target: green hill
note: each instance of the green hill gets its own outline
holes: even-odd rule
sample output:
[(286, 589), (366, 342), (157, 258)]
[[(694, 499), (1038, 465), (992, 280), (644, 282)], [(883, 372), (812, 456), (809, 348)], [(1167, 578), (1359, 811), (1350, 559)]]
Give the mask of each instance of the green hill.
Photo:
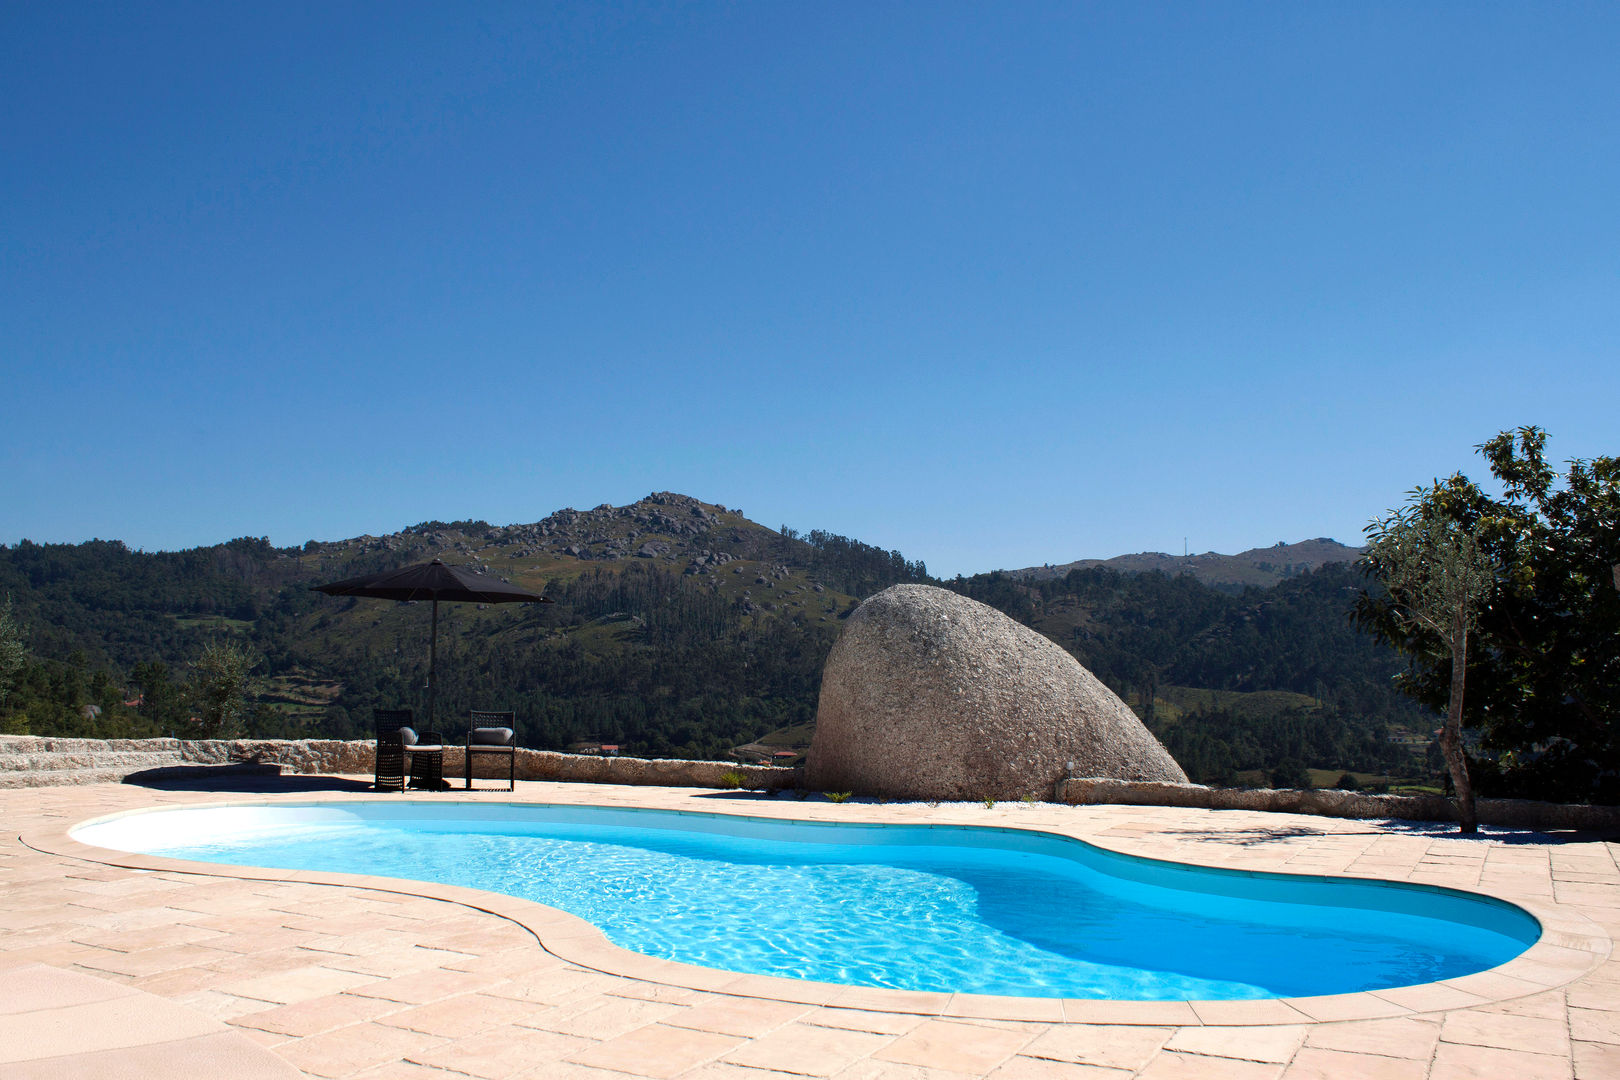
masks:
[[(617, 741), (633, 754), (715, 756), (781, 726), (811, 721), (822, 659), (857, 597), (901, 580), (926, 580), (926, 568), (860, 542), (816, 531), (803, 537), (761, 527), (735, 510), (670, 493), (656, 493), (629, 506), (559, 511), (531, 524), (494, 526), (482, 521), (427, 522), (396, 533), (280, 550), (253, 538), (181, 553), (141, 553), (116, 542), (0, 547), (0, 595), (10, 595), (35, 659), (2, 722), (8, 729), (65, 734), (162, 734), (183, 722), (171, 686), (210, 638), (225, 634), (259, 652), (263, 690), (251, 734), (363, 736), (373, 707), (420, 706), (426, 676), (429, 624), (425, 605), (315, 595), (310, 585), (437, 557), (543, 592), (557, 602), (549, 605), (441, 605), (438, 714), (447, 729), (470, 708), (514, 708), (526, 745), (559, 748), (583, 740)], [(122, 706), (149, 685), (155, 690), (140, 709)], [(98, 719), (82, 715), (89, 703), (102, 710)]]
[[(558, 511), (535, 523), (499, 526), (480, 521), (426, 522), (395, 533), (280, 550), (251, 537), (184, 552), (138, 553), (117, 542), (0, 547), (0, 596), (10, 596), (32, 656), (19, 685), (0, 711), (0, 731), (109, 736), (182, 732), (186, 714), (177, 688), (206, 642), (224, 636), (258, 654), (259, 696), (244, 735), (364, 737), (373, 707), (422, 707), (430, 630), (426, 605), (317, 595), (311, 585), (438, 557), (544, 593), (551, 605), (440, 605), (438, 718), (449, 735), (472, 708), (515, 709), (523, 745), (554, 749), (605, 741), (639, 755), (714, 757), (800, 751), (809, 744), (822, 665), (844, 617), (866, 596), (898, 581), (932, 581), (922, 563), (841, 536), (765, 528), (733, 509), (670, 493), (656, 493), (627, 506)], [(1234, 596), (1185, 575), (1086, 568), (1037, 579), (997, 573), (939, 583), (998, 607), (1062, 645), (1133, 705), (1177, 753), (1212, 770), (1264, 767), (1298, 753), (1314, 768), (1387, 772), (1422, 748), (1385, 752), (1385, 730), (1424, 725), (1388, 685), (1399, 659), (1349, 626), (1346, 613), (1359, 585), (1348, 566), (1331, 563)]]

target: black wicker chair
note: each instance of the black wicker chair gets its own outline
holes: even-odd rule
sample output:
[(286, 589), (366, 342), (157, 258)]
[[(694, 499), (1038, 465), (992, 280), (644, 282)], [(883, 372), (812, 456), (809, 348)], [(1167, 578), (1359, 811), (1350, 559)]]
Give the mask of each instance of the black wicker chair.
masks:
[(412, 728), (413, 715), (411, 710), (394, 710), (374, 709), (374, 720), (376, 735), (375, 790), (405, 790), (406, 746), (417, 741), (416, 734)]
[(515, 790), (515, 713), (511, 711), (471, 711), (466, 741), (465, 771), (467, 791), (472, 789), (475, 756), (505, 757), (508, 763), (509, 790)]
[(416, 732), (411, 726), (413, 713), (409, 710), (377, 710), (373, 712), (377, 736), (376, 746), (375, 789), (404, 791), (408, 780), (413, 787), (430, 790), (445, 790), (449, 786), (443, 782), (443, 739), (437, 732)]

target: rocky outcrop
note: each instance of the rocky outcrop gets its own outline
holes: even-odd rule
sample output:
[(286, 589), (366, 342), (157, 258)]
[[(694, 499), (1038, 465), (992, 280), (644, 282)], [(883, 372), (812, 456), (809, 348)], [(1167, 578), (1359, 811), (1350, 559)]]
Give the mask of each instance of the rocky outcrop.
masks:
[[(375, 742), (327, 740), (95, 740), (0, 736), (0, 788), (183, 779), (205, 774), (218, 777), (276, 775), (280, 773), (368, 776), (374, 772)], [(516, 779), (654, 785), (773, 790), (800, 786), (802, 770), (737, 763), (568, 754), (519, 748), (516, 757)], [(444, 750), (443, 770), (446, 777), (464, 777), (464, 748), (451, 745)], [(506, 779), (505, 764), (478, 760), (476, 776)]]
[(850, 616), (825, 665), (815, 730), (805, 769), (810, 788), (908, 799), (1051, 798), (1058, 781), (1069, 775), (1184, 782), (1188, 777), (1125, 704), (1059, 646), (989, 607), (941, 588), (899, 584), (868, 599)]
[(182, 742), (166, 738), (103, 740), (23, 736), (0, 736), (0, 788), (71, 786), (101, 783), (117, 783), (133, 773), (183, 765)]
[[(1204, 809), (1264, 811), (1374, 820), (1456, 821), (1455, 800), (1440, 796), (1402, 796), (1363, 793), (1334, 789), (1249, 789), (1215, 788), (1183, 783), (1137, 782), (1087, 778), (1068, 780), (1059, 783), (1056, 801), (1079, 805), (1109, 804), (1188, 807)], [(1612, 830), (1620, 827), (1620, 807), (1539, 802), (1526, 800), (1480, 799), (1475, 804), (1479, 824), (1542, 830)]]

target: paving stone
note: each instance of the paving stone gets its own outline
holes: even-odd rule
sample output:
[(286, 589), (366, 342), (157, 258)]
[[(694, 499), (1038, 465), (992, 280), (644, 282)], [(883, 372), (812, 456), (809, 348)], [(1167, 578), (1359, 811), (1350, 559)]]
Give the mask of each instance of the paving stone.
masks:
[(1022, 1049), (1021, 1054), (1066, 1062), (1132, 1070), (1143, 1068), (1159, 1051), (1176, 1030), (1168, 1028), (1103, 1025), (1066, 1024), (1050, 1026)]
[(558, 1033), (508, 1025), (503, 1025), (466, 1038), (443, 1042), (430, 1049), (410, 1052), (408, 1060), (414, 1063), (453, 1070), (489, 1080), (507, 1080), (542, 1063), (560, 1060), (591, 1045), (590, 1040)]
[(659, 1080), (665, 1080), (712, 1061), (739, 1045), (738, 1039), (713, 1033), (650, 1024), (571, 1055), (566, 1059), (571, 1063), (626, 1072)]
[(1463, 1044), (1440, 1043), (1430, 1070), (1430, 1080), (1569, 1080), (1572, 1076), (1572, 1063), (1569, 1057)]
[(1427, 1063), (1431, 1058), (1440, 1033), (1440, 1023), (1433, 1020), (1402, 1017), (1357, 1022), (1321, 1024), (1306, 1029), (1306, 1045), (1310, 1047), (1368, 1055), (1404, 1058)]
[(1251, 1061), (1283, 1064), (1289, 1061), (1304, 1040), (1306, 1029), (1300, 1026), (1260, 1027), (1217, 1027), (1181, 1028), (1166, 1043), (1167, 1050)]
[(776, 1029), (746, 1043), (724, 1056), (724, 1060), (730, 1063), (802, 1075), (830, 1077), (858, 1060), (869, 1056), (893, 1041), (890, 1037), (863, 1032), (792, 1023)]
[(1425, 1080), (1428, 1069), (1427, 1061), (1305, 1047), (1298, 1052), (1283, 1073), (1284, 1080)]

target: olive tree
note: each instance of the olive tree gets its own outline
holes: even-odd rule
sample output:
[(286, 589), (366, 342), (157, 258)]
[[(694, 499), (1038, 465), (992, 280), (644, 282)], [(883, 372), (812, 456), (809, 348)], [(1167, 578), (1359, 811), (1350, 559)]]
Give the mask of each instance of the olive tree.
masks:
[(246, 712), (248, 697), (257, 689), (250, 673), (257, 661), (248, 649), (228, 642), (215, 641), (207, 644), (194, 662), (186, 687), (187, 703), (192, 711), (197, 737), (206, 739), (233, 736)]
[[(1533, 426), (1500, 433), (1477, 447), (1503, 492), (1495, 497), (1460, 475), (1427, 491), (1426, 508), (1450, 520), (1489, 554), (1496, 573), (1496, 585), (1468, 638), (1467, 695), (1461, 722), (1480, 733), (1474, 787), (1503, 796), (1577, 802), (1620, 804), (1620, 608), (1620, 456), (1573, 459), (1560, 471), (1546, 457), (1547, 432)], [(1415, 631), (1388, 594), (1376, 588), (1365, 591), (1356, 604), (1356, 622), (1408, 656), (1412, 664), (1399, 683), (1403, 692), (1436, 711), (1447, 711), (1451, 689), (1451, 656), (1425, 631)]]
[(1366, 563), (1388, 592), (1388, 615), (1405, 629), (1410, 643), (1431, 654), (1443, 650), (1450, 660), (1450, 685), (1446, 715), (1438, 740), (1455, 790), (1460, 829), (1464, 834), (1478, 831), (1474, 797), (1461, 737), (1469, 638), (1495, 585), (1495, 564), (1473, 535), (1445, 510), (1448, 496), (1471, 484), (1458, 475), (1445, 485), (1416, 489), (1407, 505), (1368, 525)]

